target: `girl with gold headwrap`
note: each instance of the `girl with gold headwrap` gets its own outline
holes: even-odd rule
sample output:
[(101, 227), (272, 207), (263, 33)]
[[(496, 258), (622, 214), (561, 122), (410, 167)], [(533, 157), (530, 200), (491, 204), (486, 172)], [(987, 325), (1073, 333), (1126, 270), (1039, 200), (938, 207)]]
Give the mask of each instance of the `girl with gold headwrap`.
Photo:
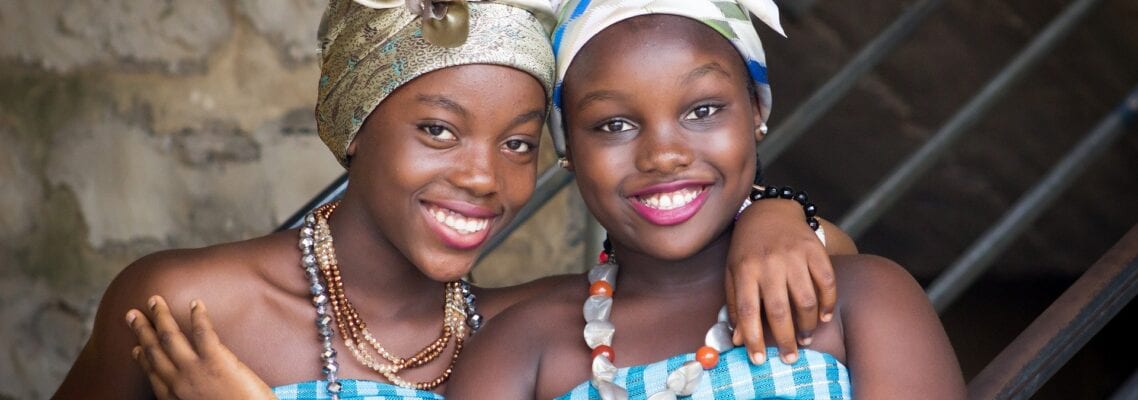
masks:
[[(770, 361), (758, 364), (747, 361), (754, 356), (732, 343), (723, 285), (737, 203), (746, 198), (759, 199), (775, 194), (751, 187), (758, 168), (753, 145), (764, 136), (761, 127), (769, 114), (770, 99), (764, 54), (748, 14), (754, 14), (780, 32), (772, 0), (569, 0), (562, 10), (553, 43), (558, 62), (552, 129), (560, 151), (574, 169), (579, 190), (590, 211), (607, 230), (611, 241), (600, 263), (577, 281), (560, 281), (541, 295), (508, 308), (472, 342), (457, 368), (463, 372), (448, 385), (448, 396), (464, 399), (650, 400), (819, 399), (963, 399), (963, 380), (949, 341), (922, 289), (902, 267), (878, 257), (856, 255), (833, 258), (841, 298), (832, 320), (821, 325), (799, 353), (789, 358), (772, 347), (763, 353)], [(682, 194), (680, 205), (672, 202), (664, 213), (656, 200), (673, 193)]]
[[(138, 260), (116, 278), (103, 299), (92, 337), (56, 397), (149, 398), (147, 380), (160, 398), (348, 398), (433, 399), (447, 380), (468, 336), (487, 318), (554, 283), (557, 278), (506, 289), (477, 289), (461, 281), (489, 236), (507, 224), (530, 197), (536, 176), (536, 151), (549, 96), (553, 93), (553, 59), (546, 32), (553, 20), (548, 4), (540, 0), (458, 1), (332, 0), (321, 24), (321, 72), (316, 113), (320, 137), (348, 170), (350, 184), (342, 199), (310, 213), (304, 227), (246, 241), (200, 249), (163, 252)], [(776, 254), (792, 261), (818, 255), (822, 250), (806, 229), (800, 208), (768, 203), (775, 212), (747, 211), (743, 219), (765, 218), (755, 235), (781, 251), (743, 247), (753, 255)], [(807, 272), (806, 266), (778, 262), (750, 267)], [(174, 304), (193, 304), (188, 315), (152, 293), (162, 294)], [(129, 364), (131, 354), (150, 374), (146, 376)], [(737, 280), (755, 286), (754, 270)], [(193, 327), (190, 340), (180, 334), (179, 325)], [(786, 232), (766, 229), (772, 224), (787, 224)], [(814, 296), (809, 272), (802, 273), (803, 280)], [(784, 300), (787, 279), (778, 274), (779, 282)], [(145, 346), (135, 348), (130, 328)], [(206, 318), (205, 303), (212, 304), (212, 317)], [(117, 319), (126, 313), (127, 325)]]

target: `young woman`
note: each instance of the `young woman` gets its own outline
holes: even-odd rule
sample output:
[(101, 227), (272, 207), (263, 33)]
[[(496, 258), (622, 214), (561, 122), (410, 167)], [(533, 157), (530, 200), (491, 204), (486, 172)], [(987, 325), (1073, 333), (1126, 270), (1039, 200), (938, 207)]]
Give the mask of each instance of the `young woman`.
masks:
[[(313, 214), (305, 228), (203, 249), (168, 251), (143, 258), (123, 271), (104, 295), (92, 337), (55, 397), (61, 398), (98, 397), (134, 398), (157, 397), (241, 398), (270, 395), (288, 398), (376, 395), (398, 398), (436, 398), (470, 331), (479, 325), (478, 314), (487, 318), (555, 282), (551, 280), (509, 289), (469, 289), (460, 282), (488, 237), (507, 223), (531, 195), (536, 172), (536, 151), (552, 81), (552, 55), (541, 22), (553, 17), (535, 1), (457, 2), (416, 7), (372, 8), (383, 3), (333, 0), (321, 26), (322, 68), (317, 116), (321, 137), (348, 170), (351, 183), (342, 200)], [(789, 200), (745, 213), (743, 223), (755, 226), (753, 239), (779, 246), (757, 249), (751, 245), (743, 257), (776, 263), (742, 263), (734, 283), (746, 297), (741, 316), (757, 320), (758, 283), (773, 283), (787, 310), (793, 305), (807, 331), (832, 302), (832, 290), (815, 298), (813, 280), (826, 289), (828, 263), (815, 261), (822, 250), (802, 220), (802, 210)], [(216, 379), (218, 371), (236, 372), (247, 378), (197, 385), (198, 379)], [(192, 325), (184, 307), (168, 307), (155, 293), (183, 306), (195, 299)], [(148, 376), (130, 364), (132, 355), (158, 373)], [(192, 328), (195, 347), (178, 333), (178, 324)], [(151, 345), (137, 350), (131, 328)], [(151, 310), (158, 335), (144, 314), (133, 309)], [(761, 332), (751, 331), (747, 343), (761, 343)], [(170, 383), (162, 379), (180, 371), (182, 380)], [(213, 323), (204, 317), (205, 303), (211, 304)], [(789, 347), (794, 345), (795, 328), (788, 328)], [(802, 295), (787, 301), (788, 290)]]
[[(736, 206), (753, 192), (751, 178), (757, 170), (753, 147), (765, 114), (764, 76), (759, 75), (762, 51), (744, 10), (734, 1), (686, 0), (580, 0), (567, 3), (562, 14), (562, 43), (555, 42), (559, 65), (559, 108), (563, 117), (566, 155), (588, 208), (609, 233), (611, 248), (587, 277), (557, 282), (542, 295), (508, 308), (470, 344), (457, 368), (462, 371), (448, 386), (448, 396), (464, 399), (668, 399), (833, 398), (907, 399), (964, 398), (964, 383), (947, 337), (920, 287), (902, 268), (885, 259), (866, 255), (833, 258), (841, 297), (833, 320), (822, 325), (799, 356), (783, 362), (774, 348), (765, 353), (773, 360), (761, 365), (748, 363), (745, 351), (732, 345), (724, 305), (723, 280)], [(681, 198), (662, 208), (661, 197)], [(764, 21), (773, 16), (759, 9), (754, 12)]]

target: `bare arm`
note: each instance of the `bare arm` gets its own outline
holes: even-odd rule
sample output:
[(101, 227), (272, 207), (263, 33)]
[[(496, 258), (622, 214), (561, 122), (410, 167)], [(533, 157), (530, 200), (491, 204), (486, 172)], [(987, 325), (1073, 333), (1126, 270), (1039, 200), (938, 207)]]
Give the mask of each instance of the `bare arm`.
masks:
[(767, 339), (763, 337), (762, 325), (764, 312), (775, 343), (784, 360), (789, 363), (796, 359), (798, 344), (809, 345), (818, 322), (831, 320), (837, 299), (837, 292), (833, 269), (828, 254), (856, 254), (857, 250), (849, 236), (828, 221), (820, 220), (827, 239), (825, 247), (806, 223), (802, 206), (792, 199), (767, 199), (756, 202), (743, 212), (736, 224), (729, 255), (726, 286), (728, 309), (737, 328), (734, 339), (736, 344), (745, 344), (753, 362), (763, 363)]
[(965, 386), (961, 371), (950, 343), (938, 317), (920, 286), (902, 267), (886, 259), (869, 256), (836, 259), (844, 298), (840, 313), (846, 346), (847, 362), (851, 375), (854, 394), (857, 398), (888, 399), (965, 399)]

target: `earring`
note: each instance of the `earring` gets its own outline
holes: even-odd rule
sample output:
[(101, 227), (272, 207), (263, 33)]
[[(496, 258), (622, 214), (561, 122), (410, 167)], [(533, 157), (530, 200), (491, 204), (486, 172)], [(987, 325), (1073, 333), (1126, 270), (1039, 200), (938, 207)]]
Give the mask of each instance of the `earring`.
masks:
[(558, 166), (564, 169), (569, 169), (571, 166), (571, 162), (564, 157), (559, 157), (557, 161)]
[(759, 134), (765, 136), (768, 132), (768, 127), (766, 123), (761, 123), (756, 129)]

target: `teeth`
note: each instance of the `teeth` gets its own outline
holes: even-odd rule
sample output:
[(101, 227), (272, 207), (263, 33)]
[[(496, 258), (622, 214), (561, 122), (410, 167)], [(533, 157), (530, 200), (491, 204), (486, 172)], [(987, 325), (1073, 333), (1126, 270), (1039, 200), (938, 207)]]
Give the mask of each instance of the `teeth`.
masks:
[(469, 234), (482, 231), (488, 227), (489, 223), (489, 219), (469, 217), (464, 216), (456, 212), (447, 209), (432, 207), (427, 211), (439, 222), (456, 231), (461, 234)]
[(669, 210), (679, 208), (685, 206), (690, 203), (701, 193), (703, 189), (684, 188), (670, 193), (658, 193), (652, 194), (646, 197), (638, 197), (638, 200), (643, 204), (651, 208), (663, 210)]

